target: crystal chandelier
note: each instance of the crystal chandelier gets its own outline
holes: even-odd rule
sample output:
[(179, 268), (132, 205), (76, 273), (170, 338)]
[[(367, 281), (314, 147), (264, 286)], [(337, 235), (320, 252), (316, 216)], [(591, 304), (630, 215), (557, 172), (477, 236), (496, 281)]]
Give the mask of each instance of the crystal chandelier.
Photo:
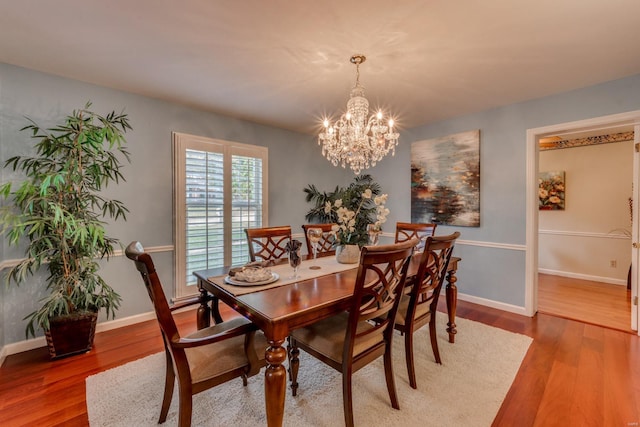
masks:
[(369, 103), (364, 94), (364, 89), (359, 82), (359, 67), (367, 58), (363, 55), (353, 55), (350, 60), (356, 67), (356, 83), (351, 91), (346, 113), (342, 115), (338, 121), (332, 125), (326, 118), (323, 123), (324, 129), (319, 135), (318, 144), (322, 146), (322, 154), (336, 167), (339, 163), (344, 168), (348, 164), (357, 176), (363, 170), (373, 166), (391, 151), (394, 156), (399, 134), (393, 131), (393, 118), (384, 123), (382, 112), (369, 116)]

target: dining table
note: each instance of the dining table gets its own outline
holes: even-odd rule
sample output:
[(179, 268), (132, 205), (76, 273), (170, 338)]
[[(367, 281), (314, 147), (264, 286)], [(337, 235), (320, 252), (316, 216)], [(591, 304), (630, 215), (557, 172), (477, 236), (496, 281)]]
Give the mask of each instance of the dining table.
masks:
[[(212, 318), (216, 323), (223, 322), (218, 305), (220, 300), (251, 321), (264, 332), (269, 345), (265, 351), (265, 398), (267, 426), (283, 426), (287, 371), (283, 365), (287, 357), (287, 350), (284, 345), (291, 331), (337, 314), (349, 307), (353, 294), (358, 264), (339, 264), (333, 256), (305, 259), (297, 270), (298, 277), (293, 278), (294, 269), (285, 263), (270, 267), (275, 280), (245, 284), (228, 276), (231, 266), (195, 271), (199, 291), (205, 298), (201, 301), (211, 301), (211, 306), (205, 302), (198, 308), (197, 323), (199, 329), (209, 326)], [(448, 317), (447, 328), (450, 343), (455, 343), (456, 326), (455, 319), (457, 298), (456, 273), (461, 258), (452, 257), (449, 264), (445, 287), (445, 294)], [(407, 276), (408, 282), (415, 279), (421, 257), (417, 254), (412, 257)]]

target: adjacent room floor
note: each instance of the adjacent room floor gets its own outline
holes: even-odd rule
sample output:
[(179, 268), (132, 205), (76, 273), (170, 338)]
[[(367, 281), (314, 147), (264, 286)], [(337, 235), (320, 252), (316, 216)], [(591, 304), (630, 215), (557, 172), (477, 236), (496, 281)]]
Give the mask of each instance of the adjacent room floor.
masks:
[(630, 291), (624, 286), (544, 274), (538, 274), (538, 312), (543, 313), (628, 332), (632, 332), (630, 328), (631, 320), (631, 298)]

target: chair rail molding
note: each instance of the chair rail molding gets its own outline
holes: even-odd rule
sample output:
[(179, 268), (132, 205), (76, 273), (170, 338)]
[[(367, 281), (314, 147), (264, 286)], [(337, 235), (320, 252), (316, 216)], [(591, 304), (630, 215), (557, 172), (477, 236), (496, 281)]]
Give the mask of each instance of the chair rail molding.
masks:
[[(174, 245), (165, 245), (163, 246), (157, 246), (145, 248), (146, 252), (151, 253), (170, 252), (174, 251)], [(0, 261), (0, 272), (6, 268), (10, 268), (15, 266), (25, 259), (21, 258), (19, 259), (12, 259)], [(124, 255), (124, 251), (119, 249), (114, 251), (113, 256), (116, 257), (120, 257)]]
[(597, 238), (611, 239), (630, 240), (631, 237), (622, 233), (618, 233), (610, 232), (609, 233), (595, 232), (570, 231), (562, 230), (557, 230), (539, 229), (538, 234), (553, 235), (570, 236), (574, 237)]

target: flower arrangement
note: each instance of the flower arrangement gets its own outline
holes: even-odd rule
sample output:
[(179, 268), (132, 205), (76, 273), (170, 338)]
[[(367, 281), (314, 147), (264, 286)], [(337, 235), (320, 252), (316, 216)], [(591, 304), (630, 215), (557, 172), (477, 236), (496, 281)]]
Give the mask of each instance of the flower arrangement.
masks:
[(564, 172), (546, 172), (544, 173), (540, 173), (539, 184), (539, 209), (546, 210), (564, 210), (565, 195)]
[(354, 245), (363, 246), (367, 244), (369, 238), (368, 227), (381, 231), (382, 225), (386, 221), (389, 211), (385, 206), (388, 196), (381, 193), (380, 187), (369, 174), (365, 174), (354, 177), (354, 182), (345, 188), (338, 187), (332, 192), (328, 193), (319, 191), (315, 186), (310, 185), (303, 190), (307, 193), (306, 200), (314, 203), (315, 207), (307, 213), (306, 218), (309, 222), (330, 223), (335, 223), (334, 231), (336, 238), (335, 245)]
[[(337, 199), (332, 205), (331, 201), (326, 201), (324, 211), (328, 214), (334, 211), (337, 216), (337, 223), (331, 228), (336, 237), (336, 242), (341, 245), (356, 244), (362, 246), (368, 241), (369, 234), (367, 228), (368, 224), (373, 224), (373, 228), (378, 231), (381, 231), (381, 226), (386, 220), (389, 210), (385, 206), (388, 195), (373, 196), (371, 189), (367, 188), (362, 194), (355, 211), (343, 206), (343, 199)], [(371, 223), (368, 215), (364, 217), (359, 216), (365, 204), (370, 204), (372, 200), (375, 207), (375, 221)], [(361, 226), (364, 222), (364, 228)]]

